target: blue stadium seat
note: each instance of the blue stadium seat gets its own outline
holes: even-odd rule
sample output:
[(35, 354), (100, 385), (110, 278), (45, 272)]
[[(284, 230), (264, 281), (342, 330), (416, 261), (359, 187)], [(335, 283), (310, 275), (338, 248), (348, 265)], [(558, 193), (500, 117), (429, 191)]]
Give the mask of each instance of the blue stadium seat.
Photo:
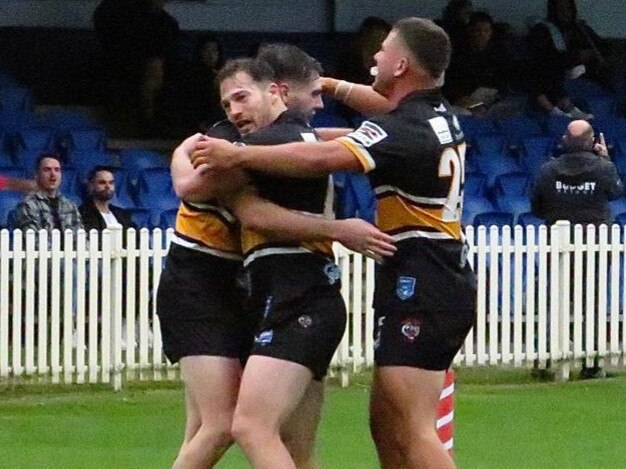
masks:
[(106, 147), (106, 138), (104, 130), (98, 127), (90, 127), (81, 127), (69, 129), (66, 136), (66, 142), (68, 153), (76, 150), (87, 151), (91, 150), (104, 151)]
[(111, 203), (123, 208), (132, 208), (136, 206), (136, 190), (133, 184), (131, 183), (128, 171), (122, 168), (112, 168), (115, 180), (115, 198)]
[(172, 209), (166, 210), (162, 212), (160, 218), (159, 227), (163, 230), (170, 228), (175, 228), (176, 216), (179, 208)]
[(531, 212), (526, 212), (519, 214), (517, 219), (517, 223), (524, 227), (532, 225), (538, 228), (543, 225), (546, 225), (545, 220), (535, 215)]
[(519, 215), (530, 211), (531, 207), (530, 198), (526, 195), (506, 195), (500, 194), (496, 196), (496, 201), (497, 205), (501, 211), (512, 214), (515, 223)]
[(626, 226), (626, 212), (624, 212), (617, 214), (615, 217), (615, 223), (616, 223), (622, 226)]
[(479, 171), (487, 176), (487, 185), (490, 189), (494, 187), (495, 181), (498, 176), (507, 173), (518, 172), (522, 169), (517, 162), (516, 159), (504, 153), (485, 154), (481, 153), (476, 155), (476, 161)]
[(10, 111), (16, 111), (33, 112), (33, 97), (32, 93), (28, 88), (17, 86), (6, 87), (0, 88), (0, 109)]
[(554, 142), (554, 137), (548, 136), (530, 136), (522, 139), (522, 164), (528, 173), (532, 175), (536, 172), (536, 170), (552, 156), (552, 150)]
[(38, 125), (40, 126), (32, 126), (21, 128), (16, 135), (16, 148), (35, 149), (42, 151), (42, 152), (56, 150), (55, 146), (54, 137), (55, 133), (52, 127)]
[(619, 214), (626, 212), (626, 197), (621, 197), (619, 198), (609, 202), (610, 207), (614, 218)]
[(104, 166), (115, 167), (117, 166), (112, 154), (106, 151), (98, 150), (76, 150), (67, 155), (69, 156), (68, 163), (79, 171), (79, 178), (84, 181), (89, 171), (97, 166)]
[(92, 120), (81, 113), (69, 110), (59, 109), (51, 110), (40, 115), (39, 118), (43, 124), (55, 128), (57, 131), (66, 132), (73, 128), (86, 127), (92, 126), (93, 124)]
[(574, 100), (582, 98), (584, 99), (597, 96), (605, 95), (606, 93), (600, 85), (583, 77), (583, 78), (565, 80), (564, 87), (569, 97)]
[(172, 195), (157, 194), (149, 192), (151, 193), (138, 194), (138, 207), (149, 209), (151, 212), (151, 217), (150, 222), (153, 227), (159, 226), (161, 213), (167, 210), (179, 208), (180, 201), (176, 196)]
[(584, 98), (584, 106), (587, 112), (593, 114), (595, 118), (600, 117), (607, 117), (616, 115), (616, 108), (615, 97), (605, 93), (604, 95), (592, 96)]
[(484, 155), (487, 154), (506, 154), (508, 150), (507, 142), (504, 135), (493, 134), (491, 135), (484, 135), (478, 136), (473, 139), (474, 145), (478, 152)]
[(565, 132), (569, 123), (573, 120), (567, 116), (560, 116), (548, 115), (546, 122), (546, 134), (554, 137), (558, 137), (562, 136)]
[(495, 191), (496, 195), (511, 196), (524, 196), (528, 194), (530, 179), (528, 174), (524, 172), (513, 172), (499, 175), (495, 181)]
[(523, 137), (537, 136), (542, 134), (542, 128), (536, 120), (528, 116), (515, 116), (499, 120), (496, 124), (498, 128), (506, 137), (509, 146), (514, 147), (521, 147)]
[(127, 210), (130, 212), (131, 218), (134, 223), (138, 229), (145, 228), (152, 228), (151, 221), (151, 210), (144, 208), (128, 208)]
[(17, 191), (0, 191), (0, 228), (8, 228), (8, 221), (9, 213), (16, 208), (19, 203), (23, 200), (24, 194)]
[(60, 191), (63, 195), (67, 195), (71, 193), (75, 193), (81, 195), (83, 192), (83, 186), (80, 181), (78, 172), (75, 168), (71, 167), (62, 167), (62, 176), (60, 188)]
[(19, 167), (11, 166), (9, 167), (0, 167), (0, 175), (13, 178), (26, 178), (27, 176), (26, 172), (23, 168)]
[(494, 211), (490, 212), (486, 212), (477, 214), (474, 219), (474, 226), (484, 226), (488, 228), (494, 225), (501, 228), (505, 226), (513, 226), (514, 222), (514, 218), (513, 214), (505, 212), (499, 211)]
[(472, 116), (458, 116), (459, 122), (467, 140), (472, 140), (476, 137), (498, 133), (498, 132), (494, 124), (490, 121)]
[(129, 176), (134, 183), (137, 179), (140, 171), (147, 168), (169, 168), (169, 158), (167, 158), (162, 154), (151, 150), (137, 149), (124, 149), (119, 152), (120, 163), (122, 167), (128, 170)]
[(166, 168), (147, 168), (140, 171), (137, 182), (137, 192), (141, 194), (145, 193), (162, 194), (166, 193), (173, 194), (173, 185), (170, 170)]
[(487, 193), (487, 178), (484, 174), (480, 173), (465, 173), (465, 179), (463, 188), (463, 192), (465, 196), (478, 196), (485, 197)]
[(478, 196), (474, 197), (464, 197), (462, 217), (462, 224), (466, 226), (474, 224), (474, 220), (477, 214), (495, 211), (496, 209), (493, 203), (485, 197)]

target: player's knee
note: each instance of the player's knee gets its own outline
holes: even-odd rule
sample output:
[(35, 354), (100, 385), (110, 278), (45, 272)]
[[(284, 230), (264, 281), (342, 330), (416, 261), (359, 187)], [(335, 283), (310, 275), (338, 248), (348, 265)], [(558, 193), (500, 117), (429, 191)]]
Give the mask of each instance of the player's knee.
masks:
[(231, 430), (231, 434), (235, 441), (241, 446), (245, 448), (254, 442), (255, 438), (261, 437), (263, 432), (263, 427), (257, 424), (253, 419), (241, 414), (236, 414), (233, 420)]

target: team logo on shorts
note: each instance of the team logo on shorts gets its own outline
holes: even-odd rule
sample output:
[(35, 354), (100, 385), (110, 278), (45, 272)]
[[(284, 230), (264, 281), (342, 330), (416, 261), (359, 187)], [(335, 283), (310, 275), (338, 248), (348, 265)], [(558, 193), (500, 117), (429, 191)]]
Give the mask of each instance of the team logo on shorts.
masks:
[(269, 330), (263, 331), (258, 334), (255, 335), (254, 342), (263, 346), (270, 344), (273, 340), (273, 330)]
[(397, 281), (396, 292), (397, 297), (401, 300), (404, 301), (410, 298), (414, 295), (415, 291), (416, 279), (413, 277), (400, 276)]
[(420, 332), (420, 322), (415, 318), (406, 318), (401, 324), (401, 332), (410, 343), (414, 342)]
[(313, 319), (308, 315), (303, 315), (298, 318), (298, 322), (303, 328), (307, 328), (311, 326), (313, 323)]
[(341, 270), (335, 263), (329, 263), (324, 266), (323, 271), (327, 277), (330, 285), (334, 285), (341, 277)]

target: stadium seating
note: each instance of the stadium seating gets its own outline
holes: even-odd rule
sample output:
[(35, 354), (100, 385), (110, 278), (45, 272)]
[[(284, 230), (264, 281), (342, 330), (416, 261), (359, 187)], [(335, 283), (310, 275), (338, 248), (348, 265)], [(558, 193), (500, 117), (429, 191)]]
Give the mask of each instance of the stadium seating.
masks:
[(138, 194), (152, 193), (155, 194), (174, 194), (171, 174), (169, 168), (146, 168), (139, 172), (136, 189)]
[(543, 219), (535, 215), (531, 212), (525, 212), (519, 214), (517, 220), (518, 224), (524, 227), (532, 225), (537, 228), (541, 226), (546, 224)]
[(494, 187), (496, 178), (503, 174), (514, 172), (518, 172), (522, 169), (515, 159), (507, 154), (503, 153), (489, 153), (491, 154), (478, 153), (476, 156), (476, 163), (479, 171), (487, 176), (487, 186), (491, 189)]
[(159, 227), (163, 230), (170, 228), (175, 228), (176, 214), (177, 216), (178, 209), (176, 208), (174, 209), (169, 209), (162, 212), (160, 218)]
[(457, 116), (462, 129), (468, 141), (473, 141), (476, 137), (494, 134), (498, 133), (498, 131), (494, 124), (490, 121), (472, 116)]
[(552, 154), (552, 149), (555, 138), (551, 136), (530, 136), (522, 139), (522, 150), (521, 163), (525, 170), (530, 174), (534, 174), (541, 165), (547, 161)]
[(120, 151), (119, 156), (121, 167), (127, 169), (132, 182), (136, 183), (140, 171), (147, 168), (169, 168), (169, 159), (162, 154), (151, 150), (137, 149), (124, 149)]
[(145, 228), (152, 228), (151, 219), (151, 210), (144, 208), (128, 208), (127, 210), (130, 212), (131, 218), (134, 223), (138, 229)]
[(562, 116), (548, 115), (546, 122), (546, 134), (556, 137), (563, 135), (572, 119), (567, 116)]
[(503, 133), (506, 137), (507, 142), (510, 148), (517, 148), (521, 147), (522, 139), (531, 136), (538, 136), (542, 134), (542, 128), (536, 120), (528, 116), (522, 116), (515, 116), (500, 120), (496, 124), (499, 131)]
[(17, 86), (9, 86), (0, 88), (0, 109), (7, 111), (16, 111), (33, 112), (33, 97), (32, 93), (28, 88)]
[(476, 196), (485, 197), (487, 194), (487, 178), (484, 174), (480, 173), (468, 173), (465, 175), (465, 179), (463, 188), (463, 192), (466, 197), (470, 196)]
[(462, 220), (462, 224), (466, 226), (474, 224), (474, 220), (477, 214), (495, 211), (496, 209), (493, 203), (485, 197), (481, 197), (465, 197), (463, 205)]
[(619, 214), (626, 212), (626, 197), (621, 197), (617, 199), (609, 202), (610, 207), (614, 218)]
[(513, 214), (507, 212), (497, 211), (490, 212), (485, 212), (477, 214), (474, 219), (474, 226), (484, 226), (488, 228), (495, 225), (499, 227), (508, 226), (513, 226), (514, 218)]
[(496, 196), (504, 196), (508, 197), (511, 196), (515, 197), (528, 195), (530, 180), (528, 173), (523, 172), (514, 172), (499, 175), (496, 179), (494, 189)]
[(72, 128), (67, 131), (66, 140), (67, 151), (71, 152), (75, 150), (88, 151), (88, 150), (103, 151), (106, 147), (106, 136), (104, 130), (98, 127), (79, 127), (75, 128)]
[(9, 213), (16, 208), (19, 203), (23, 200), (25, 194), (15, 191), (0, 191), (0, 228), (8, 228), (8, 223)]
[(76, 150), (68, 155), (68, 164), (76, 168), (79, 173), (79, 177), (81, 181), (85, 180), (89, 171), (97, 166), (103, 166), (116, 167), (116, 163), (112, 154), (106, 151), (100, 150)]

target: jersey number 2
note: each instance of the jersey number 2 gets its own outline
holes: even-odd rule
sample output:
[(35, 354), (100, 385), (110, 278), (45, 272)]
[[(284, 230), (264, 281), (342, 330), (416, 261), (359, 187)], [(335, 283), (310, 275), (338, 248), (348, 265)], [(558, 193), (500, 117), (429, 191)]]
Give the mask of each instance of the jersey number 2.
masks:
[(445, 148), (441, 156), (438, 173), (439, 177), (451, 177), (451, 182), (450, 187), (443, 210), (442, 217), (442, 221), (449, 222), (459, 221), (460, 214), (462, 207), (460, 206), (461, 196), (461, 188), (464, 181), (464, 165), (466, 148), (466, 144), (463, 143), (457, 146)]

